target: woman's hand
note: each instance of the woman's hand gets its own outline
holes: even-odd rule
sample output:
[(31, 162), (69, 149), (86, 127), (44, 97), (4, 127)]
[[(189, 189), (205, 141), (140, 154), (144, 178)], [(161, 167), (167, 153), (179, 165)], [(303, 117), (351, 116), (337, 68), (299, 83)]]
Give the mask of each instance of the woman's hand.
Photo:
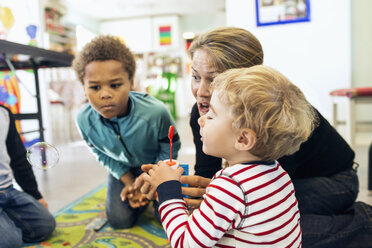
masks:
[(200, 176), (191, 175), (187, 176), (181, 176), (180, 180), (182, 184), (188, 184), (188, 187), (182, 187), (182, 194), (187, 195), (190, 197), (188, 198), (184, 198), (185, 202), (186, 202), (190, 212), (194, 210), (199, 208), (202, 201), (202, 197), (206, 192), (206, 188), (209, 184), (211, 180), (212, 179), (202, 177)]

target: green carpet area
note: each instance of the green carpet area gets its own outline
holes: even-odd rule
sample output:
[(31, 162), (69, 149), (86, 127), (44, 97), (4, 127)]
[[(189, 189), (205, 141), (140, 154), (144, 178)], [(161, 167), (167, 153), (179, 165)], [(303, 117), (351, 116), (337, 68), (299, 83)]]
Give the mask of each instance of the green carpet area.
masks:
[(130, 248), (153, 247), (171, 247), (167, 239), (165, 232), (153, 213), (153, 209), (151, 206), (143, 213), (138, 222), (133, 228), (127, 229), (114, 229), (107, 223), (103, 228), (97, 232), (93, 230), (86, 230), (86, 227), (95, 217), (104, 215), (106, 191), (106, 185), (103, 185), (58, 212), (55, 216), (57, 223), (57, 227), (51, 237), (43, 242), (31, 244), (26, 244), (22, 247), (37, 248), (53, 247), (58, 248), (76, 247), (91, 248), (107, 248), (126, 247)]

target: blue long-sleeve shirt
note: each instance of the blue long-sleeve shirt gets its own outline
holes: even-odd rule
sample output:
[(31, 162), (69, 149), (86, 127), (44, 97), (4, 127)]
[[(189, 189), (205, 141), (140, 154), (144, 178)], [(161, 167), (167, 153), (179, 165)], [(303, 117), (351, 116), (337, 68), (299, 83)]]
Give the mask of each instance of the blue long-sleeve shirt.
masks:
[[(125, 116), (118, 118), (114, 118), (117, 123), (118, 128), (115, 130), (114, 126), (107, 125), (107, 121), (102, 118), (99, 113), (92, 108), (90, 104), (86, 104), (80, 111), (77, 117), (77, 126), (83, 138), (96, 156), (97, 160), (108, 169), (113, 176), (118, 179), (132, 168), (139, 167), (143, 164), (150, 163), (156, 163), (160, 160), (169, 159), (170, 155), (168, 132), (170, 125), (176, 126), (167, 108), (163, 103), (149, 95), (137, 92), (130, 92), (129, 98), (130, 104), (130, 112)], [(181, 145), (177, 131), (175, 127), (173, 139), (173, 144), (172, 157), (176, 159)]]

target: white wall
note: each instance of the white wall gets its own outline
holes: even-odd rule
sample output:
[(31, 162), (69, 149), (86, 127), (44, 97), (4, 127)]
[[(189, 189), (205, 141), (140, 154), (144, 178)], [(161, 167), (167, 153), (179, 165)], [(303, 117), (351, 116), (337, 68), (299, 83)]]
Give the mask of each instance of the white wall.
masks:
[(63, 18), (63, 21), (70, 24), (79, 25), (83, 26), (85, 29), (90, 30), (90, 31), (95, 33), (99, 33), (100, 25), (99, 21), (83, 14), (74, 10), (75, 9), (69, 8), (68, 9), (68, 10)]
[(372, 65), (372, 46), (371, 48), (372, 40), (372, 22), (370, 12), (372, 8), (372, 1), (368, 0), (359, 0), (357, 1), (352, 1), (352, 19), (351, 23), (352, 31), (352, 75), (353, 85), (356, 87), (368, 87), (372, 86), (372, 75), (371, 71)]
[(197, 34), (203, 33), (209, 31), (211, 28), (216, 27), (225, 26), (225, 21), (226, 17), (224, 11), (218, 11), (220, 12), (212, 13), (200, 13), (190, 14), (184, 15), (180, 17), (180, 27), (182, 31), (180, 32), (193, 32)]
[(107, 34), (119, 36), (123, 38), (130, 49), (135, 52), (140, 52), (149, 51), (152, 46), (152, 22), (150, 17), (145, 18), (140, 18), (120, 20), (101, 22), (100, 27), (100, 34)]
[[(100, 34), (107, 34), (119, 36), (123, 38), (128, 46), (133, 52), (140, 53), (154, 51), (168, 51), (172, 49), (179, 49), (181, 46), (181, 35), (179, 29), (179, 17), (174, 15), (169, 16), (145, 17), (119, 20), (107, 21), (101, 22), (100, 29)], [(163, 25), (167, 25), (171, 26), (171, 34), (172, 44), (168, 47), (161, 47), (159, 44), (159, 26)]]
[[(372, 1), (368, 0), (359, 0), (357, 1), (352, 1), (351, 4), (352, 13), (351, 11), (352, 53), (352, 83), (353, 87), (372, 87), (372, 75), (371, 71), (372, 67), (372, 18), (369, 11), (372, 9)], [(371, 104), (359, 104), (356, 109), (356, 119), (362, 121), (372, 121), (371, 108)]]
[(256, 27), (255, 0), (226, 0), (226, 22), (227, 26), (234, 26), (244, 28), (253, 33), (261, 42), (264, 52), (264, 64), (276, 68), (285, 75), (294, 83), (300, 87), (310, 102), (329, 120), (331, 120), (332, 114), (332, 99), (329, 95), (330, 91), (340, 88), (346, 88), (351, 86), (351, 69), (350, 0), (310, 0), (311, 17), (311, 21), (307, 22), (261, 27)]
[[(6, 38), (6, 40), (18, 43), (24, 44), (28, 44), (30, 40), (29, 36), (27, 35), (26, 28), (29, 25), (36, 25), (37, 27), (36, 39), (39, 46), (40, 46), (41, 39), (43, 28), (41, 27), (40, 16), (43, 12), (39, 9), (40, 5), (40, 0), (20, 0), (16, 1), (12, 0), (0, 0), (0, 7), (6, 7), (10, 9), (13, 15), (14, 19), (14, 24), (10, 29)], [(0, 31), (4, 27), (0, 21)]]

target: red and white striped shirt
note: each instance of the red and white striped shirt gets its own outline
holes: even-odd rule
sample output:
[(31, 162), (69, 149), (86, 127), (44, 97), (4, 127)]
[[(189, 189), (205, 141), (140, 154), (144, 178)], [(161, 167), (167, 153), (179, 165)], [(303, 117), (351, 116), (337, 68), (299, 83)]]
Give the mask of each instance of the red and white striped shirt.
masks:
[(201, 206), (189, 216), (185, 202), (181, 199), (170, 199), (161, 203), (159, 210), (163, 226), (173, 247), (247, 247), (251, 246), (260, 247), (301, 247), (301, 239), (300, 216), (293, 186), (289, 176), (281, 167), (277, 161), (270, 164), (239, 164), (223, 169), (216, 173), (207, 189)]

